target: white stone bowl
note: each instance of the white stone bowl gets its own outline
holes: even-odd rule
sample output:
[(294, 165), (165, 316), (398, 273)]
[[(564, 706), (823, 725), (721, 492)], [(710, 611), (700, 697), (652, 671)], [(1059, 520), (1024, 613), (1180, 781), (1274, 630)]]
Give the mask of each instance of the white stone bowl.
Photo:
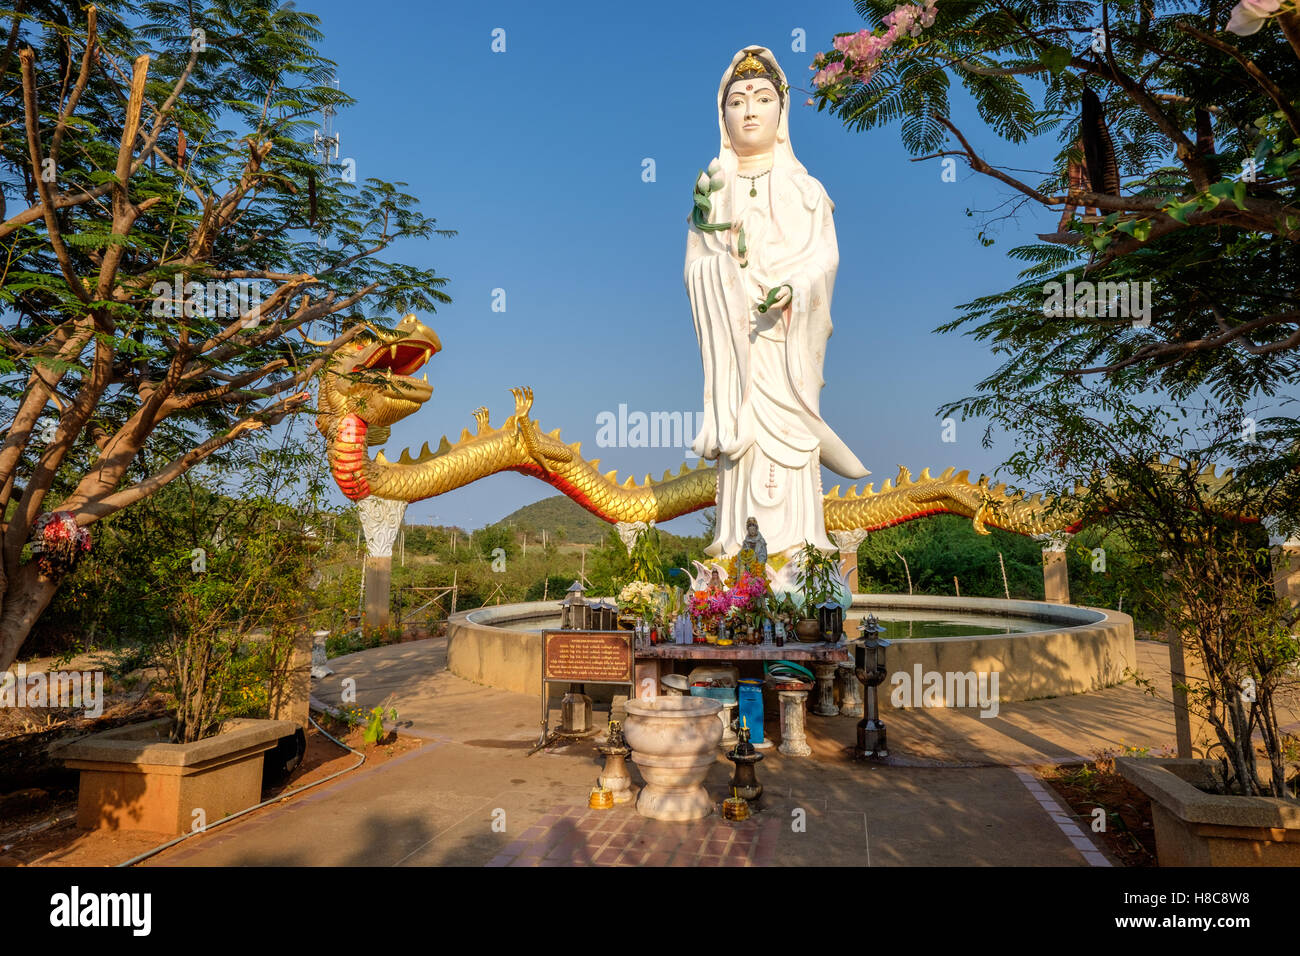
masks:
[(633, 759), (647, 783), (637, 800), (638, 813), (656, 820), (685, 821), (703, 818), (712, 813), (712, 803), (702, 784), (709, 769), (716, 760), (716, 749), (721, 739), (723, 728), (718, 717), (723, 705), (718, 701), (696, 697), (657, 697), (650, 701), (634, 700), (626, 703), (627, 717), (622, 727)]

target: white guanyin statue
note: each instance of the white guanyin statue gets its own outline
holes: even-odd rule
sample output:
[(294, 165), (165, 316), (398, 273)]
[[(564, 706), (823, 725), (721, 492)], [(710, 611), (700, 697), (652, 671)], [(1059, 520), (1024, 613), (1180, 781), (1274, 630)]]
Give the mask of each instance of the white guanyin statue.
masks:
[(838, 254), (831, 199), (795, 156), (789, 138), (788, 83), (770, 50), (751, 46), (736, 53), (723, 75), (718, 93), (720, 152), (698, 184), (687, 245), (685, 278), (702, 355), (704, 375), (703, 420), (692, 451), (718, 463), (717, 533), (707, 552), (716, 557), (736, 555), (747, 535), (747, 521), (756, 518), (770, 553), (788, 556), (809, 541), (826, 552), (835, 550), (825, 531), (820, 465), (852, 480), (870, 473), (820, 416), (819, 402), (826, 345), (832, 330), (830, 311)]

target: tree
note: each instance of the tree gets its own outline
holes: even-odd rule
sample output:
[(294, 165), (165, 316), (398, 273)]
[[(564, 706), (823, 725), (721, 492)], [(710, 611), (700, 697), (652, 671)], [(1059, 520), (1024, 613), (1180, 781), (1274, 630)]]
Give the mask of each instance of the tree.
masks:
[(499, 549), (506, 558), (514, 558), (518, 553), (519, 549), (512, 531), (509, 527), (501, 525), (488, 525), (473, 532), (471, 539), (474, 547), (485, 561), (493, 561), (498, 555), (494, 553)]
[[(1061, 214), (1056, 230), (1009, 254), (1030, 264), (1017, 287), (967, 303), (963, 316), (940, 330), (965, 328), (1006, 359), (982, 386), (989, 392), (1029, 387), (1053, 377), (1103, 372), (1122, 386), (1156, 384), (1182, 396), (1209, 382), (1222, 397), (1272, 391), (1295, 375), (1300, 344), (1300, 263), (1295, 244), (1300, 237), (1300, 110), (1290, 97), (1300, 85), (1300, 16), (1290, 0), (1252, 36), (1225, 35), (1227, 4), (1157, 4), (1149, 0), (1006, 2), (1002, 0), (933, 0), (927, 5), (858, 0), (857, 9), (875, 28), (835, 37), (832, 51), (817, 56), (816, 99), (851, 128), (864, 131), (900, 119), (903, 144), (920, 160), (963, 160), (972, 171), (1008, 186), (1008, 217), (1027, 207)], [(1040, 182), (1027, 181), (1019, 170), (996, 163), (978, 142), (991, 134), (1017, 147), (1054, 131), (1061, 142), (1053, 167)], [(963, 130), (952, 120), (949, 96), (954, 81), (970, 94), (985, 130)], [(1067, 277), (1098, 284), (1066, 307), (1048, 286)], [(1111, 295), (1118, 289), (1149, 297), (1138, 315)]]
[(333, 65), (317, 52), (317, 18), (270, 0), (219, 0), (203, 11), (173, 0), (84, 9), (39, 2), (8, 14), (8, 38), (0, 57), (0, 184), (5, 198), (0, 249), (6, 264), (0, 294), (7, 318), (0, 340), (0, 395), (12, 414), (0, 453), (0, 667), (8, 667), (67, 571), (27, 559), (27, 545), (43, 515), (57, 509), (82, 529), (150, 495), (254, 430), (270, 428), (308, 407), (305, 386), (333, 353), (361, 330), (360, 317), (398, 310), (432, 310), (447, 299), (435, 272), (383, 260), (382, 252), (401, 239), (444, 235), (397, 183), (356, 179), (351, 161), (323, 162), (311, 144), (314, 117), (352, 102), (330, 82)]
[[(1055, 505), (1080, 525), (1118, 529), (1135, 559), (1121, 567), (1125, 585), (1161, 616), (1171, 636), (1204, 666), (1205, 678), (1192, 677), (1174, 692), (1187, 695), (1187, 706), (1210, 722), (1237, 789), (1246, 794), (1286, 797), (1286, 760), (1290, 749), (1278, 717), (1278, 697), (1297, 688), (1296, 666), (1300, 661), (1297, 609), (1274, 592), (1266, 521), (1282, 536), (1300, 528), (1300, 451), (1290, 419), (1271, 420), (1251, 435), (1240, 430), (1241, 409), (1207, 402), (1192, 410), (1138, 404), (1108, 388), (1065, 385), (1041, 392), (1028, 401), (1004, 400), (988, 406), (994, 421), (1015, 433), (1018, 449), (1005, 466), (1015, 475), (1044, 487), (1057, 496)], [(1254, 736), (1261, 740), (1272, 773), (1266, 781), (1258, 771)], [(1181, 449), (1183, 458), (1167, 459), (1169, 448)], [(1236, 466), (1221, 474), (1213, 464)]]

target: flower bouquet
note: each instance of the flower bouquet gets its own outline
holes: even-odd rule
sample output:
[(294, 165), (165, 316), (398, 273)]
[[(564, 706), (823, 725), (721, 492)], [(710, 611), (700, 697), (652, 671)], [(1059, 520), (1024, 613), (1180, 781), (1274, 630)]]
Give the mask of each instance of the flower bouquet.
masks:
[(91, 551), (91, 536), (87, 530), (78, 526), (74, 514), (64, 511), (41, 514), (33, 524), (33, 550), (37, 555), (38, 566), (43, 576), (49, 577), (70, 571), (84, 554)]
[(654, 617), (659, 606), (659, 588), (650, 582), (640, 581), (633, 581), (623, 587), (616, 598), (620, 611), (633, 617), (640, 621), (647, 621)]

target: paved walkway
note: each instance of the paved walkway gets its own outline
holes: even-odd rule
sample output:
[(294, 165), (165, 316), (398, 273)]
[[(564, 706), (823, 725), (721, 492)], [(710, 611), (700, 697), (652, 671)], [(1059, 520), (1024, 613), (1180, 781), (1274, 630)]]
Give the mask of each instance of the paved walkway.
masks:
[[(336, 705), (344, 677), (356, 680), (357, 702), (366, 709), (383, 701), (397, 708), (401, 732), (425, 738), (426, 745), (390, 761), (349, 775), (186, 842), (149, 860), (150, 865), (838, 865), (1110, 865), (1087, 829), (1040, 780), (1032, 768), (1086, 758), (1098, 750), (1148, 746), (1154, 753), (1174, 742), (1171, 708), (1129, 684), (1079, 696), (1001, 705), (998, 717), (982, 720), (974, 710), (887, 711), (891, 756), (882, 764), (855, 763), (850, 756), (855, 719), (807, 717), (813, 758), (788, 758), (770, 750), (758, 769), (765, 789), (760, 812), (744, 824), (727, 824), (716, 816), (695, 824), (666, 824), (642, 819), (629, 807), (589, 812), (585, 801), (601, 767), (589, 739), (526, 755), (539, 732), (539, 699), (475, 685), (447, 673), (445, 638), (368, 650), (330, 662), (336, 674), (313, 685), (318, 699)], [(1141, 669), (1168, 688), (1166, 646), (1139, 641)], [(732, 768), (720, 754), (705, 783), (718, 800), (726, 794)]]

